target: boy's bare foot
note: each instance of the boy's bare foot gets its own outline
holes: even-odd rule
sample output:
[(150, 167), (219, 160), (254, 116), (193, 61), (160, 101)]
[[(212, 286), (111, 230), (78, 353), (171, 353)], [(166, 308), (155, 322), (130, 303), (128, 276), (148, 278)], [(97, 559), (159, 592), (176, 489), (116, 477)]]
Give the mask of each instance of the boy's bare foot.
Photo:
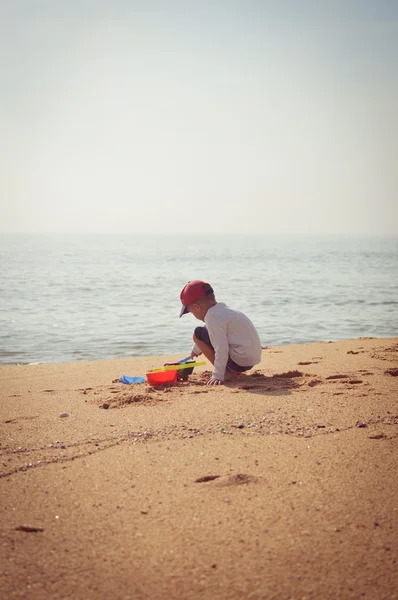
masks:
[(227, 367), (225, 375), (225, 381), (230, 381), (236, 379), (237, 377), (242, 375), (243, 373), (239, 371), (235, 371)]

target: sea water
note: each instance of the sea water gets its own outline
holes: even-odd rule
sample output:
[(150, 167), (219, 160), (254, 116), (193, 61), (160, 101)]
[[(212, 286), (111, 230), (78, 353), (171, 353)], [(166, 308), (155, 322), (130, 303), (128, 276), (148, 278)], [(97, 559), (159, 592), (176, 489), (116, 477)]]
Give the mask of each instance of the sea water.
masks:
[(214, 235), (190, 236), (98, 235), (44, 235), (0, 234), (0, 364), (77, 361), (180, 353), (185, 356), (190, 352), (193, 329), (198, 323), (191, 314), (179, 319), (181, 289), (191, 279), (202, 279), (211, 283), (219, 300), (247, 314), (257, 327), (263, 346), (355, 338), (363, 336), (385, 337), (398, 335), (398, 238), (318, 236), (244, 236)]

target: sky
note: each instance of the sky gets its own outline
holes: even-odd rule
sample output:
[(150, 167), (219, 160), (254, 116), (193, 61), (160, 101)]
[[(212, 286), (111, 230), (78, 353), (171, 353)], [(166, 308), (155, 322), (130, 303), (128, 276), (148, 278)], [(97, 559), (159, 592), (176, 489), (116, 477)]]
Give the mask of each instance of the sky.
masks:
[(280, 234), (359, 234), (398, 235), (398, 2), (383, 0), (269, 0), (0, 0), (0, 232), (52, 232)]

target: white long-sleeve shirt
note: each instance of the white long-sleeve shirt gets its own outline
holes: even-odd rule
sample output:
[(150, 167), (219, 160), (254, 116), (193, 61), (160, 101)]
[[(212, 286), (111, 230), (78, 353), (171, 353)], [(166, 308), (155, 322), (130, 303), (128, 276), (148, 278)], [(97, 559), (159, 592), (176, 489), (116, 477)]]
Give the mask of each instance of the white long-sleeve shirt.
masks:
[[(225, 376), (225, 372), (229, 355), (235, 363), (241, 366), (253, 366), (261, 361), (261, 343), (257, 332), (253, 324), (247, 316), (240, 312), (230, 308), (221, 302), (216, 304), (208, 310), (205, 316), (204, 321), (207, 327), (210, 339), (215, 351), (215, 360), (213, 374), (213, 378), (223, 381)], [(200, 349), (195, 344), (192, 350), (196, 353), (200, 353)]]

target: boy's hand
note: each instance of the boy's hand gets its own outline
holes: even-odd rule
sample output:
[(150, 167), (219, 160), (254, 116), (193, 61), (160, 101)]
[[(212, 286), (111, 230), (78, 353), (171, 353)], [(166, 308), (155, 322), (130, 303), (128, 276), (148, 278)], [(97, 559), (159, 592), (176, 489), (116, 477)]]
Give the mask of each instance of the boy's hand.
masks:
[(216, 379), (212, 377), (208, 380), (208, 381), (206, 385), (220, 385), (224, 383), (220, 380)]
[(192, 359), (197, 357), (202, 353), (197, 353), (193, 351), (192, 350), (190, 357)]

